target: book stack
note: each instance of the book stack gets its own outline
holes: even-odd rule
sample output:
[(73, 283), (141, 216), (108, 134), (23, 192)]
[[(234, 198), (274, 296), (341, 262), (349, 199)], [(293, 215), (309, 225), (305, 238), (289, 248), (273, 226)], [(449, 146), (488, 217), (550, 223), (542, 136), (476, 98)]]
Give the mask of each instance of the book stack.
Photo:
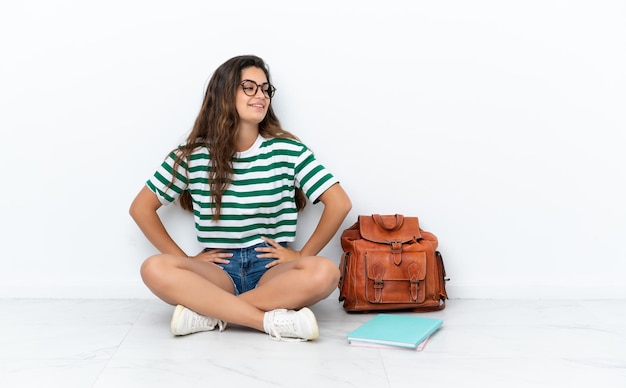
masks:
[(419, 317), (410, 315), (390, 314), (379, 314), (347, 335), (347, 339), (350, 345), (357, 346), (387, 348), (405, 348), (418, 350), (422, 350), (431, 335), (441, 327), (443, 323), (442, 319), (435, 318)]

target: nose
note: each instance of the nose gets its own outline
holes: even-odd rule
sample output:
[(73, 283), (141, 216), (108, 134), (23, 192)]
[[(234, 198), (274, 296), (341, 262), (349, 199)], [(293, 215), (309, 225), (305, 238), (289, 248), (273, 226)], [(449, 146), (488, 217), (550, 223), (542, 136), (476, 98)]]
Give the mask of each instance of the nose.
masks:
[(259, 94), (257, 93), (261, 93), (261, 97), (264, 98), (266, 97), (263, 91), (261, 86), (257, 86), (254, 96), (255, 97)]

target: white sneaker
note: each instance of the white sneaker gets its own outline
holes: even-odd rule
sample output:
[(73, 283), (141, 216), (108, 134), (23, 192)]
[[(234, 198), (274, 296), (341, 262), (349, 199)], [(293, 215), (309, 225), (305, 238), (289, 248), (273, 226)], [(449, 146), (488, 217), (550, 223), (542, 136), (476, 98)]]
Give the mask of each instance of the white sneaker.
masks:
[(264, 321), (264, 325), (271, 339), (277, 340), (281, 340), (285, 337), (291, 340), (307, 341), (316, 339), (319, 335), (319, 330), (316, 319), (312, 311), (305, 307), (298, 311), (282, 309), (273, 310), (265, 313)]
[(178, 336), (190, 334), (203, 331), (211, 331), (218, 327), (220, 332), (226, 328), (227, 323), (217, 319), (204, 316), (197, 313), (181, 305), (177, 305), (173, 314), (170, 327), (172, 334)]

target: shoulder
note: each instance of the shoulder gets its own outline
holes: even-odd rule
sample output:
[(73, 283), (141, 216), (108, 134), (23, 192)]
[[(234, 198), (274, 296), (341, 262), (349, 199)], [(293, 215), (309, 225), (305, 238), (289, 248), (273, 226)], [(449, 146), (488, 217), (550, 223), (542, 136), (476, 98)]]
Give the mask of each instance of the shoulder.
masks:
[(184, 144), (178, 146), (173, 150), (169, 154), (167, 160), (173, 161), (186, 162), (192, 162), (195, 160), (203, 160), (210, 159), (209, 151), (207, 145), (193, 145), (192, 147), (188, 147)]
[(279, 138), (273, 137), (271, 138), (265, 138), (261, 146), (263, 148), (274, 151), (279, 150), (299, 152), (303, 152), (309, 149), (302, 142), (296, 139), (288, 138)]

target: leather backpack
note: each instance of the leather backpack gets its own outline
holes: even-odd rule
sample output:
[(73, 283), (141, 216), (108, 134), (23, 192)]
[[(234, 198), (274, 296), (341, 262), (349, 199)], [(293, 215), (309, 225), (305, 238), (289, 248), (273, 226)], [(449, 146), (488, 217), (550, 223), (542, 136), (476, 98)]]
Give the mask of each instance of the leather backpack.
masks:
[(341, 244), (343, 252), (340, 263), (339, 300), (347, 312), (387, 311), (392, 310), (431, 311), (444, 309), (447, 297), (445, 286), (447, 280), (442, 256), (438, 250), (438, 240), (435, 235), (420, 228), (418, 217), (405, 217), (401, 214), (389, 215), (359, 215), (357, 222), (341, 233)]

